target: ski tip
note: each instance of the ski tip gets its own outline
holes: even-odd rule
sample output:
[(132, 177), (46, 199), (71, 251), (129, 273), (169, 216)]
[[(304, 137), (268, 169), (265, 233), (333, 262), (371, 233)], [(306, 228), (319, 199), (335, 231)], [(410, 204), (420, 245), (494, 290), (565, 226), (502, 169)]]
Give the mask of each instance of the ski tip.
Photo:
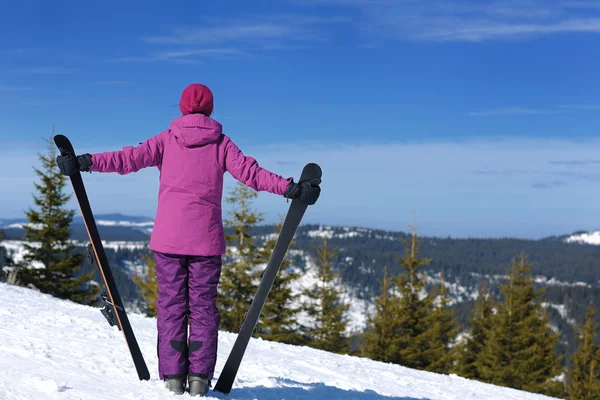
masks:
[(318, 164), (314, 163), (310, 163), (306, 164), (301, 174), (300, 181), (305, 181), (317, 178), (321, 178), (322, 176), (322, 170), (320, 166)]
[(74, 154), (73, 146), (67, 137), (63, 135), (59, 134), (55, 135), (53, 139), (60, 152), (62, 156), (65, 156), (70, 154)]

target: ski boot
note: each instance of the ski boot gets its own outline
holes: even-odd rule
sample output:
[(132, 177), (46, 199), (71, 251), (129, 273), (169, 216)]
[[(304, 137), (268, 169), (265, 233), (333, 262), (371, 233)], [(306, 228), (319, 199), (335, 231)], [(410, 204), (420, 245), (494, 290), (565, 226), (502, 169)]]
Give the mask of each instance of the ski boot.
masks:
[(186, 378), (185, 376), (182, 376), (178, 377), (173, 377), (167, 378), (164, 380), (165, 384), (165, 386), (169, 391), (174, 393), (175, 394), (181, 395), (184, 393), (186, 384)]
[(210, 382), (208, 379), (207, 375), (203, 374), (188, 375), (189, 387), (189, 396), (196, 396), (203, 397), (208, 391), (210, 387)]

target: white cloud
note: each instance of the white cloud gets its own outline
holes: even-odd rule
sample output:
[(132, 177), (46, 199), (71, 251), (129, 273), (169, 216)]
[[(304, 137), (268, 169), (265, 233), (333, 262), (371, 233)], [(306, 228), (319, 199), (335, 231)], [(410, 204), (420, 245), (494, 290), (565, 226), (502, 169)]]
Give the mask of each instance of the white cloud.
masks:
[(201, 64), (206, 58), (233, 59), (244, 58), (278, 50), (300, 48), (327, 40), (327, 27), (333, 24), (348, 23), (351, 19), (341, 16), (325, 17), (297, 14), (265, 14), (261, 15), (247, 15), (242, 17), (224, 18), (209, 17), (199, 18), (198, 24), (176, 27), (167, 32), (143, 37), (142, 41), (151, 46), (147, 54), (119, 58), (115, 61), (142, 62), (168, 62), (192, 64)]
[(216, 43), (229, 43), (233, 42), (254, 43), (277, 40), (314, 40), (319, 38), (318, 26), (327, 25), (335, 23), (343, 23), (351, 21), (346, 17), (319, 17), (307, 15), (272, 14), (259, 16), (249, 16), (243, 19), (204, 18), (199, 25), (174, 28), (169, 34), (144, 37), (143, 40), (148, 43), (158, 45), (210, 45)]
[(429, 41), (451, 41), (478, 42), (490, 40), (513, 40), (553, 34), (572, 33), (600, 33), (600, 3), (595, 1), (585, 2), (565, 0), (552, 2), (546, 1), (510, 0), (486, 2), (462, 0), (452, 1), (433, 0), (425, 2), (406, 0), (315, 0), (306, 2), (296, 1), (297, 4), (320, 4), (356, 7), (362, 14), (360, 25), (365, 32), (394, 39)]
[(150, 55), (141, 57), (125, 57), (116, 59), (117, 62), (154, 62), (159, 61), (186, 64), (203, 64), (204, 62), (200, 60), (189, 58), (196, 56), (200, 56), (203, 58), (232, 58), (249, 57), (251, 54), (232, 48), (211, 48), (205, 49), (182, 50), (172, 51), (152, 52)]

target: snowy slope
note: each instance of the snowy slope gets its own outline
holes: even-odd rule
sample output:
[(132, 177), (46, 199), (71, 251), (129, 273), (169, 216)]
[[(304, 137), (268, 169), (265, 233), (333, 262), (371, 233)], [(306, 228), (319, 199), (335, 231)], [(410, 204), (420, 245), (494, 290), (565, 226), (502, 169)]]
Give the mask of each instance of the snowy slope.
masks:
[[(131, 315), (131, 321), (152, 375), (152, 380), (141, 382), (137, 379), (122, 334), (115, 328), (111, 328), (96, 309), (60, 300), (27, 289), (0, 284), (0, 387), (0, 400), (43, 399), (142, 399), (146, 400), (178, 398), (165, 391), (157, 376), (155, 320), (138, 315)], [(467, 380), (459, 377), (433, 374), (360, 358), (333, 354), (303, 347), (292, 346), (252, 339), (231, 393), (227, 396), (212, 391), (209, 398), (238, 400), (263, 399), (357, 399), (361, 400), (384, 399), (394, 400), (465, 399), (541, 400), (547, 397)], [(233, 344), (235, 334), (220, 333), (217, 371), (218, 375)]]

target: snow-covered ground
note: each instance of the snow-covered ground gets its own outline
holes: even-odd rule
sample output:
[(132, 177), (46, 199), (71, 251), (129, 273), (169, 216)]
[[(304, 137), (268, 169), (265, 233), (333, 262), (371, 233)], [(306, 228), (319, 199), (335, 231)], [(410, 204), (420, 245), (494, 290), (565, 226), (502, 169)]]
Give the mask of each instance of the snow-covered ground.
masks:
[[(123, 336), (116, 328), (108, 326), (103, 316), (96, 309), (53, 298), (28, 289), (0, 284), (0, 400), (78, 399), (135, 400), (172, 399), (177, 397), (167, 392), (158, 378), (156, 350), (156, 320), (132, 313), (131, 321), (152, 376), (151, 381), (139, 381), (132, 364)], [(337, 355), (313, 349), (252, 339), (239, 371), (232, 392), (228, 395), (210, 391), (208, 398), (239, 400), (262, 399), (269, 400), (286, 399), (431, 400), (474, 399), (531, 400), (551, 399), (548, 397), (467, 380), (453, 375), (448, 376), (424, 372), (347, 355)], [(220, 336), (216, 376), (218, 376), (237, 335), (222, 332)]]

